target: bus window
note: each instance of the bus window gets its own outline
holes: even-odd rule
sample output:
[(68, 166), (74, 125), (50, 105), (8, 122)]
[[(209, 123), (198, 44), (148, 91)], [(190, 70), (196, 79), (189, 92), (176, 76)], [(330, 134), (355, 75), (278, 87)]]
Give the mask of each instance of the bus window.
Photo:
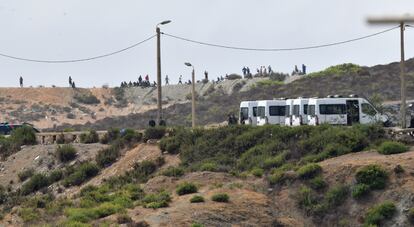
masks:
[(371, 116), (375, 116), (377, 112), (376, 111), (371, 105), (366, 103), (362, 103), (361, 106), (362, 107), (362, 111), (363, 113)]
[(269, 115), (272, 116), (285, 116), (285, 106), (269, 106)]
[(304, 104), (303, 109), (304, 107), (303, 111), (306, 116), (308, 113), (308, 104)]
[(257, 117), (257, 107), (253, 107), (253, 117)]
[(265, 107), (259, 106), (261, 107), (258, 107), (257, 115), (262, 118), (266, 117), (265, 116)]
[(321, 104), (320, 106), (319, 104), (320, 114), (328, 115), (331, 115), (346, 114), (346, 105), (344, 104)]
[(300, 106), (298, 105), (294, 105), (293, 108), (293, 114), (291, 115), (299, 116), (300, 114)]
[(308, 105), (308, 106), (307, 110), (308, 108), (307, 114), (311, 116), (315, 116), (316, 115), (315, 112), (315, 105)]
[(247, 107), (242, 107), (240, 111), (241, 117), (240, 115), (241, 120), (243, 120), (248, 119), (248, 115), (249, 111)]
[(287, 105), (285, 107), (285, 116), (288, 117), (290, 116), (290, 107), (291, 106)]

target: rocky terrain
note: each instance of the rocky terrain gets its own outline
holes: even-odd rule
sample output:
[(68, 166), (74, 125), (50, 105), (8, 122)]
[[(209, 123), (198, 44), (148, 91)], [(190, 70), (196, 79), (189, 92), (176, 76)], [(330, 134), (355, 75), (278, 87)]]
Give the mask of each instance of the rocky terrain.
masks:
[[(97, 143), (72, 145), (76, 151), (76, 158), (63, 162), (56, 153), (57, 145), (38, 146), (25, 146), (19, 151), (3, 159), (0, 163), (0, 197), (2, 212), (1, 224), (5, 226), (200, 226), (409, 226), (414, 220), (414, 151), (412, 147), (393, 142), (391, 148), (385, 148), (390, 143), (382, 130), (374, 126), (345, 128), (328, 126), (288, 128), (274, 126), (253, 128), (243, 126), (201, 130), (194, 134), (189, 130), (171, 131), (160, 139), (158, 133), (146, 131), (142, 141), (138, 134), (120, 138), (107, 145)], [(86, 163), (98, 163), (100, 169), (88, 178), (83, 178), (79, 184), (69, 185), (65, 183)], [(64, 174), (48, 186), (31, 187), (32, 193), (26, 194), (24, 188), (35, 182), (36, 174), (50, 175), (60, 169)], [(381, 185), (359, 191), (361, 171), (367, 174), (363, 180), (368, 184), (373, 183)], [(114, 150), (122, 140), (135, 141), (118, 153)], [(100, 164), (103, 159), (97, 158), (103, 154), (117, 157), (104, 166)], [(227, 195), (229, 200), (215, 200), (216, 195)], [(22, 173), (29, 169), (33, 173), (22, 180)], [(263, 138), (268, 132), (272, 132), (273, 138)], [(197, 196), (203, 200), (198, 202), (190, 202)], [(195, 138), (194, 142), (184, 142), (190, 138)], [(391, 204), (389, 210), (380, 207)], [(200, 150), (191, 150), (196, 146)]]

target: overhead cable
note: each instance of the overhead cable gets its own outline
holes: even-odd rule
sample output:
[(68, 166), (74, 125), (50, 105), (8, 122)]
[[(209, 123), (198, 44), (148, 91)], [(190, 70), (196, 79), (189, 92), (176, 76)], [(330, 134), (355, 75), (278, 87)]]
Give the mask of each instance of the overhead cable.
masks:
[(157, 35), (152, 35), (152, 36), (134, 44), (119, 50), (115, 51), (109, 53), (91, 57), (85, 58), (76, 59), (60, 60), (46, 60), (27, 58), (23, 57), (19, 57), (3, 53), (0, 53), (0, 56), (11, 59), (29, 62), (42, 63), (69, 63), (82, 62), (100, 59), (115, 55), (136, 47), (154, 38)]
[(325, 44), (310, 46), (299, 47), (283, 48), (251, 48), (245, 47), (231, 46), (219, 44), (209, 43), (195, 40), (178, 36), (166, 33), (162, 33), (163, 35), (176, 39), (183, 41), (197, 44), (201, 45), (214, 47), (228, 49), (247, 51), (265, 51), (269, 52), (288, 51), (293, 51), (313, 49), (328, 47), (333, 46), (340, 45), (361, 40), (366, 39), (383, 34), (384, 33), (388, 32), (400, 27), (401, 26), (396, 26), (398, 27), (393, 27), (379, 32), (364, 36), (356, 38), (343, 41)]

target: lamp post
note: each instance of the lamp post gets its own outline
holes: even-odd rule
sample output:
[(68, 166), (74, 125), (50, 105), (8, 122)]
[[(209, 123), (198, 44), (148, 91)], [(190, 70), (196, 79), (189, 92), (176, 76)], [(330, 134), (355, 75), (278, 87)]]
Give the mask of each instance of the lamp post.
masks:
[(195, 121), (196, 117), (195, 108), (195, 71), (194, 66), (190, 63), (186, 62), (188, 63), (183, 63), (187, 66), (190, 67), (192, 67), (192, 128), (195, 128), (196, 124)]
[(400, 70), (401, 92), (401, 104), (400, 108), (401, 116), (401, 126), (403, 129), (406, 128), (406, 80), (405, 71), (404, 36), (404, 32), (406, 23), (410, 23), (414, 22), (414, 18), (413, 16), (405, 15), (406, 16), (386, 17), (371, 17), (367, 19), (368, 23), (373, 24), (399, 24), (400, 26), (400, 43), (401, 53)]
[(162, 94), (161, 81), (162, 83), (161, 74), (161, 42), (160, 44), (161, 38), (161, 32), (159, 26), (161, 25), (165, 25), (171, 22), (170, 20), (166, 20), (166, 21), (161, 22), (156, 26), (157, 42), (157, 89), (158, 93), (157, 100), (157, 108), (158, 106), (157, 118), (158, 124), (160, 124), (162, 119)]

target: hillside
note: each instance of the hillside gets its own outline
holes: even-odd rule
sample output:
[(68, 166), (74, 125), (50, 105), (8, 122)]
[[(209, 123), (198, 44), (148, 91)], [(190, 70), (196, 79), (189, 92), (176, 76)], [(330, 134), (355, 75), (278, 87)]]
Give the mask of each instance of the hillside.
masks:
[[(143, 128), (156, 116), (157, 88), (148, 88), (132, 87), (123, 89), (115, 88), (94, 88), (90, 89), (52, 88), (0, 88), (0, 100), (1, 114), (0, 121), (7, 122), (29, 122), (34, 124), (37, 128), (51, 130), (59, 130), (69, 127), (80, 129), (92, 128), (104, 130), (110, 127), (126, 127)], [(331, 67), (324, 71), (304, 76), (289, 76), (284, 83), (264, 77), (249, 79), (225, 80), (218, 83), (200, 83), (196, 84), (198, 123), (203, 125), (220, 123), (226, 121), (228, 113), (238, 113), (238, 107), (241, 100), (253, 100), (270, 99), (282, 97), (324, 97), (331, 94), (340, 94), (344, 95), (355, 94), (369, 98), (377, 96), (391, 105), (390, 114), (395, 116), (394, 120), (398, 121), (396, 112), (398, 105), (394, 101), (400, 100), (399, 63), (393, 63), (386, 65), (379, 65), (371, 67), (361, 67), (349, 64)], [(190, 107), (191, 85), (169, 85), (163, 87), (163, 115), (169, 125), (191, 125)], [(408, 99), (414, 99), (414, 59), (409, 59), (407, 63), (407, 91)]]
[[(219, 123), (226, 121), (228, 113), (234, 113), (237, 115), (240, 102), (244, 100), (257, 100), (270, 99), (284, 97), (326, 97), (327, 95), (338, 94), (344, 95), (357, 94), (362, 97), (370, 98), (376, 96), (389, 103), (387, 114), (391, 115), (394, 121), (398, 123), (398, 102), (392, 102), (400, 100), (400, 83), (399, 76), (400, 74), (399, 63), (392, 63), (387, 65), (379, 65), (371, 67), (361, 67), (357, 70), (346, 71), (342, 71), (338, 74), (332, 74), (332, 70), (327, 70), (328, 73), (321, 72), (313, 75), (300, 77), (292, 82), (283, 84), (263, 81), (258, 83), (254, 86), (249, 86), (249, 89), (243, 89), (238, 92), (229, 93), (224, 91), (217, 86), (211, 86), (211, 91), (208, 96), (200, 98), (197, 103), (196, 111), (198, 124), (205, 125)], [(118, 117), (110, 117), (97, 121), (93, 124), (75, 125), (71, 127), (79, 129), (89, 128), (102, 129), (109, 127), (129, 127), (142, 128), (148, 125), (148, 121), (156, 115), (156, 110), (149, 110), (148, 112), (132, 114)], [(169, 125), (191, 125), (191, 105), (188, 103), (177, 103), (164, 109), (164, 116)], [(407, 74), (407, 99), (414, 99), (414, 59), (411, 59), (406, 62)]]
[[(8, 122), (13, 123), (30, 122), (40, 129), (53, 128), (60, 125), (94, 123), (99, 120), (138, 113), (142, 113), (156, 108), (157, 100), (157, 95), (156, 88), (148, 88), (134, 87), (122, 89), (102, 88), (95, 88), (89, 89), (79, 88), (75, 89), (69, 88), (48, 88), (40, 87), (38, 88), (0, 88), (0, 122)], [(191, 85), (169, 85), (163, 87), (163, 101), (164, 107), (189, 102), (188, 96), (191, 91)], [(248, 90), (250, 86), (264, 78), (254, 78), (256, 79), (246, 81), (242, 80), (226, 80), (214, 87), (220, 89), (226, 94), (230, 94), (235, 91)], [(208, 97), (214, 86), (210, 83), (198, 83), (196, 86), (196, 92), (201, 96)]]
[[(127, 226), (374, 226), (409, 226), (414, 216), (414, 183), (413, 172), (414, 149), (410, 148), (388, 155), (380, 154), (387, 139), (382, 129), (374, 126), (335, 127), (327, 126), (287, 128), (278, 126), (252, 127), (237, 126), (195, 131), (186, 128), (170, 130), (163, 137), (164, 129), (148, 129), (142, 141), (140, 135), (128, 132), (128, 136), (114, 136), (110, 145), (88, 144), (73, 145), (77, 151), (77, 157), (68, 162), (60, 162), (52, 146), (29, 146), (1, 161), (0, 181), (4, 188), (0, 189), (0, 207), (4, 216), (0, 223), (7, 226), (97, 226), (123, 224)], [(98, 163), (97, 170), (75, 185), (67, 184), (86, 165), (92, 166)], [(39, 182), (39, 174), (49, 177), (58, 170), (63, 174), (48, 186), (37, 183), (32, 192), (25, 194), (29, 185)], [(32, 169), (32, 175), (23, 180), (17, 180), (27, 168)], [(118, 152), (117, 148), (121, 143), (127, 145)], [(362, 191), (358, 188), (363, 184), (369, 185)], [(190, 202), (196, 194), (199, 202)], [(212, 199), (221, 193), (220, 199)], [(101, 160), (103, 153), (108, 159)], [(105, 160), (105, 165), (98, 164)]]

